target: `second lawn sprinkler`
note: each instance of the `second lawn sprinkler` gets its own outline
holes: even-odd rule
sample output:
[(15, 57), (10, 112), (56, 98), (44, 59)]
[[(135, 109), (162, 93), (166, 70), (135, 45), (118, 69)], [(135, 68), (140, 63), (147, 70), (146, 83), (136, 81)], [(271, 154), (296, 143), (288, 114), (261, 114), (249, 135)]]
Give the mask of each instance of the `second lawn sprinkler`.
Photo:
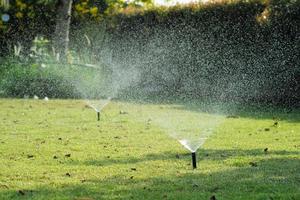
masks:
[(100, 121), (100, 111), (97, 111), (97, 120)]
[(96, 101), (88, 100), (87, 102), (89, 106), (90, 107), (94, 109), (96, 111), (97, 115), (97, 121), (100, 121), (101, 117), (101, 112), (104, 108), (105, 107), (108, 105), (111, 100), (111, 97), (108, 98), (104, 100), (94, 100)]

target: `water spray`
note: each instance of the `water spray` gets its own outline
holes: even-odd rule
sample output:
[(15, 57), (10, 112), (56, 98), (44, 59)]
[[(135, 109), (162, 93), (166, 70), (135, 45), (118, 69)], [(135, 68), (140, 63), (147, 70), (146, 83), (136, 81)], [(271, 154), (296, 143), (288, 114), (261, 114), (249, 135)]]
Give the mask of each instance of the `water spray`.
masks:
[(88, 106), (95, 110), (97, 114), (97, 121), (100, 121), (101, 116), (101, 112), (104, 108), (105, 107), (110, 103), (111, 99), (111, 97), (108, 98), (108, 99), (101, 101), (97, 103), (93, 103), (93, 102), (88, 100), (87, 102)]
[(193, 169), (196, 169), (197, 168), (196, 157), (196, 152), (192, 152), (192, 161)]
[[(191, 160), (189, 160), (189, 164), (191, 168), (195, 170), (197, 167), (197, 150), (203, 146), (203, 145), (212, 134), (215, 133), (215, 129), (225, 120), (225, 116), (221, 114), (217, 114), (212, 111), (208, 113), (195, 110), (198, 112), (192, 112), (188, 110), (182, 109), (176, 105), (167, 106), (163, 107), (160, 105), (152, 107), (151, 111), (145, 114), (145, 119), (149, 118), (153, 120), (153, 124), (157, 124), (159, 126), (174, 139), (178, 141), (181, 145), (189, 151), (189, 155), (191, 155)], [(162, 113), (161, 109), (165, 109)], [(157, 112), (152, 112), (155, 111), (157, 108)], [(207, 106), (205, 103), (206, 108), (207, 110)]]
[(195, 144), (192, 143), (186, 139), (182, 139), (178, 141), (186, 148), (190, 151), (191, 151), (192, 159), (192, 163), (193, 169), (196, 169), (197, 167), (196, 155), (196, 151), (204, 142), (203, 138), (199, 140), (197, 140), (199, 141)]

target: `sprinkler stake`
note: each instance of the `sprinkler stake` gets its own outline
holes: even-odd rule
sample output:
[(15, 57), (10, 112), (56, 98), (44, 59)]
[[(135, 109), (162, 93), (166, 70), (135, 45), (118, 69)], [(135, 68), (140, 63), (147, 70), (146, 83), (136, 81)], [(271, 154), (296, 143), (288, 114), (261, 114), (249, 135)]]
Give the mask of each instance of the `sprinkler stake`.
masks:
[(97, 120), (100, 121), (100, 113), (101, 112), (97, 111)]
[(194, 152), (192, 152), (192, 161), (193, 169), (196, 169), (197, 168), (196, 159), (196, 153)]

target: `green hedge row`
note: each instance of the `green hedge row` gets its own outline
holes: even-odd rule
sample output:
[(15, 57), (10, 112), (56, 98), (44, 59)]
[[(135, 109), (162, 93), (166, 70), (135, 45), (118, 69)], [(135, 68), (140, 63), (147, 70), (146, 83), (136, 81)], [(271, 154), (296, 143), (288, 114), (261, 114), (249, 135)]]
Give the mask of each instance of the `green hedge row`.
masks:
[[(87, 61), (106, 66), (117, 73), (111, 79), (112, 85), (119, 91), (115, 94), (142, 97), (167, 97), (205, 99), (214, 99), (231, 102), (262, 102), (289, 105), (299, 105), (300, 99), (300, 69), (300, 1), (289, 1), (272, 0), (264, 2), (258, 1), (238, 1), (234, 3), (222, 4), (210, 4), (206, 6), (198, 6), (177, 7), (166, 9), (157, 9), (129, 12), (106, 17), (102, 24), (84, 22), (73, 24), (71, 34), (71, 48), (79, 57), (86, 52), (90, 55)], [(86, 34), (92, 44), (87, 46)], [(11, 92), (10, 95), (22, 96), (17, 92)], [(73, 87), (79, 87), (71, 81), (67, 81)], [(74, 90), (67, 88), (65, 97), (69, 97), (68, 91)], [(64, 92), (53, 92), (53, 94), (64, 94)]]
[(241, 1), (234, 4), (218, 4), (197, 9), (190, 7), (169, 9), (165, 14), (155, 10), (127, 15), (120, 15), (113, 18), (115, 26), (108, 29), (113, 37), (110, 41), (116, 62), (135, 66), (143, 73), (139, 85), (134, 87), (141, 87), (145, 95), (178, 96), (182, 98), (213, 99), (231, 102), (260, 102), (278, 104), (299, 105), (300, 97), (300, 1), (270, 1), (266, 3), (251, 1)]

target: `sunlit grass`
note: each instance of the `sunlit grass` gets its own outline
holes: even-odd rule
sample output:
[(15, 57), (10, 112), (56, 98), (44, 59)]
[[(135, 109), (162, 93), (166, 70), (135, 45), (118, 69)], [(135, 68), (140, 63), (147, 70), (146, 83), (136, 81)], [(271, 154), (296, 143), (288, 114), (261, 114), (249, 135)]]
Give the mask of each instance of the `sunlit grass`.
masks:
[[(208, 199), (214, 195), (218, 199), (300, 199), (300, 164), (300, 123), (300, 114), (298, 109), (290, 112), (276, 111), (262, 112), (258, 110), (254, 112), (244, 111), (225, 119), (197, 153), (199, 167), (192, 171), (190, 153), (175, 140), (168, 136), (164, 129), (142, 117), (138, 120), (141, 110), (153, 112), (153, 107), (161, 105), (143, 104), (134, 104), (114, 101), (105, 108), (100, 122), (97, 122), (96, 113), (81, 100), (52, 100), (48, 101), (36, 100), (18, 100), (2, 99), (0, 105), (0, 199), (139, 199)], [(182, 104), (178, 110), (178, 106), (166, 106), (162, 109), (156, 109), (157, 112), (173, 112), (174, 116), (180, 112), (190, 113), (193, 117), (196, 111), (194, 106)]]

